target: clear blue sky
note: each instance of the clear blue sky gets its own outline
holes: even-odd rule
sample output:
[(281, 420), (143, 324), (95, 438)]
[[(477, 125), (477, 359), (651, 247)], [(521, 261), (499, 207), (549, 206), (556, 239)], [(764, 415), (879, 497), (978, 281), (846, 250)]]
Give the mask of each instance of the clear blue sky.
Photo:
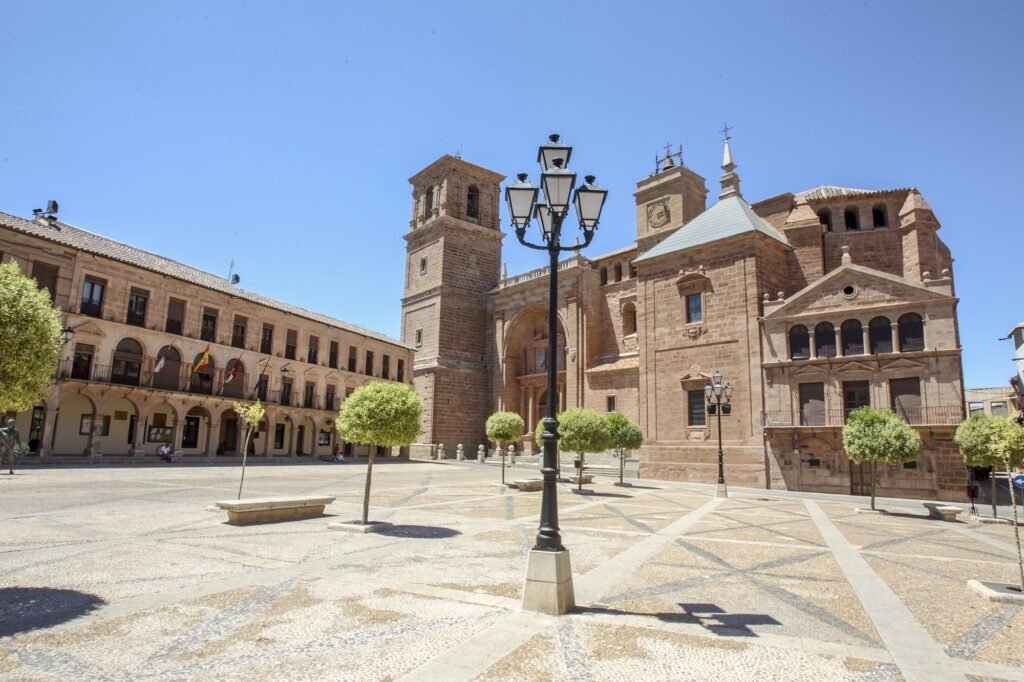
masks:
[[(232, 257), (245, 287), (397, 336), (412, 174), (446, 152), (512, 176), (519, 169), (535, 173), (535, 148), (554, 130), (575, 146), (573, 167), (596, 175), (612, 191), (592, 254), (624, 246), (634, 237), (633, 185), (652, 171), (654, 155), (668, 142), (685, 144), (685, 162), (717, 187), (723, 121), (734, 125), (734, 151), (748, 201), (825, 184), (873, 188), (917, 186), (933, 206), (954, 256), (967, 385), (1005, 385), (1012, 371), (1010, 342), (996, 340), (1024, 318), (1019, 289), (1024, 101), (1020, 33), (1024, 2), (666, 2), (660, 3), (312, 2), (59, 2), (0, 0), (0, 210), (28, 217), (50, 197), (60, 200), (63, 220), (225, 276)], [(510, 273), (536, 267), (538, 256), (508, 240), (505, 251)]]

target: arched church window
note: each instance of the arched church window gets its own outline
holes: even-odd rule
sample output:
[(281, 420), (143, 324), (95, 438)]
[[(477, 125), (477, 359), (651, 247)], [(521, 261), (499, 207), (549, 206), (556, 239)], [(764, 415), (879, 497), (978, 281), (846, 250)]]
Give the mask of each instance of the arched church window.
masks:
[(836, 357), (836, 342), (834, 328), (832, 324), (828, 322), (821, 322), (815, 328), (815, 355), (819, 358), (832, 358)]
[(434, 192), (432, 187), (427, 189), (424, 201), (424, 219), (427, 220), (432, 217), (434, 202)]
[(614, 282), (620, 282), (622, 279), (622, 267), (620, 263), (616, 263), (613, 268)]
[(924, 351), (924, 327), (922, 317), (915, 313), (907, 313), (899, 318), (898, 323), (899, 343), (901, 352)]
[(885, 317), (876, 317), (869, 322), (869, 337), (872, 354), (885, 353), (891, 353), (893, 349), (892, 338), (892, 327), (889, 319)]
[(794, 360), (807, 359), (810, 357), (810, 347), (808, 329), (802, 325), (796, 325), (790, 329), (789, 334), (790, 358)]
[(142, 347), (138, 342), (127, 337), (118, 343), (114, 353), (110, 379), (113, 383), (137, 386), (140, 384), (141, 366), (143, 355)]
[(873, 227), (876, 229), (888, 227), (887, 220), (887, 213), (885, 205), (876, 205), (872, 210)]
[(858, 320), (848, 320), (841, 325), (841, 335), (843, 352), (843, 356), (863, 355), (865, 350), (864, 345), (862, 323)]
[(600, 275), (600, 285), (604, 285), (608, 284), (608, 271), (606, 267), (602, 267), (599, 271)]
[(467, 193), (467, 216), (471, 218), (479, 218), (479, 189), (475, 186), (470, 186)]
[(827, 209), (822, 209), (817, 214), (820, 222), (826, 229), (827, 232), (833, 232), (832, 218), (831, 210)]
[(860, 229), (858, 213), (855, 208), (849, 208), (844, 211), (844, 217), (845, 227), (847, 231), (857, 231)]
[(637, 318), (636, 307), (634, 303), (630, 302), (623, 306), (622, 313), (623, 317), (622, 322), (624, 336), (635, 334), (637, 330)]

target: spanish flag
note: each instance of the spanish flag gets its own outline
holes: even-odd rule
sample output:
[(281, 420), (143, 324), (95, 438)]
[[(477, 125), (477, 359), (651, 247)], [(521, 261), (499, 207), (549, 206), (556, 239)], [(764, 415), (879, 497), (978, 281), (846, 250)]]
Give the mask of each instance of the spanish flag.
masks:
[(202, 354), (197, 361), (193, 369), (193, 373), (200, 371), (209, 367), (210, 364), (209, 343), (206, 348)]

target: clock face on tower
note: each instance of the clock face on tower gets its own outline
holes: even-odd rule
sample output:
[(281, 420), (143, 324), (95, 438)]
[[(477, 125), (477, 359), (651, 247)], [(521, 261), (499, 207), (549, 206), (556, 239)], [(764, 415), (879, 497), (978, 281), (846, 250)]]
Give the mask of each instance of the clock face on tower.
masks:
[(647, 219), (649, 228), (656, 229), (669, 224), (671, 217), (667, 198), (653, 202), (647, 206)]

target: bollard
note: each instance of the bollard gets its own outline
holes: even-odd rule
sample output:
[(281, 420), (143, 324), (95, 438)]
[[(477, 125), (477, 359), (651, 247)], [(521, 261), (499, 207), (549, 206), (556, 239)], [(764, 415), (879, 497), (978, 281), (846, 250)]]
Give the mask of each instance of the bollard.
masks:
[(438, 444), (437, 459), (442, 461), (445, 457), (444, 443)]
[(461, 443), (457, 445), (456, 456), (456, 461), (464, 461), (464, 451), (463, 446)]
[(486, 453), (485, 445), (478, 445), (477, 454), (477, 458), (478, 464), (483, 464), (485, 459)]
[(516, 452), (514, 443), (508, 446), (508, 453), (510, 464), (510, 466), (515, 466), (515, 460)]

